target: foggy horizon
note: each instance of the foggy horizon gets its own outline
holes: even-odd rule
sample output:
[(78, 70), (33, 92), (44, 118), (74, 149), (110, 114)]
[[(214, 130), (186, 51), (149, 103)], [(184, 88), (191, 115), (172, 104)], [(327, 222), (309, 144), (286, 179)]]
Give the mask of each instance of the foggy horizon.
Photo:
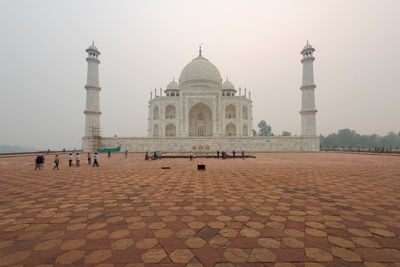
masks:
[(346, 127), (361, 134), (386, 134), (391, 131), (400, 132), (399, 118), (400, 110), (400, 15), (400, 2), (392, 0), (376, 1), (319, 1), (315, 0), (293, 1), (144, 1), (13, 1), (8, 0), (0, 2), (1, 61), (0, 66), (1, 95), (0, 102), (0, 145), (33, 146), (44, 149), (80, 148), (84, 129), (85, 90), (87, 66), (85, 49), (94, 41), (101, 54), (99, 60), (101, 127), (102, 136), (147, 136), (148, 101), (155, 88), (164, 90), (173, 77), (177, 82), (184, 66), (197, 56), (199, 46), (202, 42), (203, 55), (219, 69), (223, 81), (228, 77), (237, 90), (247, 88), (253, 101), (253, 129), (257, 130), (258, 121), (264, 120), (271, 125), (274, 135), (280, 135), (284, 129), (300, 136), (301, 75), (302, 69), (300, 52), (308, 41), (316, 50), (314, 54), (315, 100), (317, 111), (317, 134), (328, 135)]

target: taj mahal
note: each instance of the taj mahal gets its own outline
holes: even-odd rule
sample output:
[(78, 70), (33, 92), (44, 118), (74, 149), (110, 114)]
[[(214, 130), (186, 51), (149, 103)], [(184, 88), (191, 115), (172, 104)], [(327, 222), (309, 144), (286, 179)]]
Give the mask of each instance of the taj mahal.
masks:
[(170, 81), (163, 93), (161, 88), (150, 93), (150, 99), (148, 103), (148, 126), (147, 137), (101, 137), (100, 118), (101, 113), (100, 109), (99, 60), (100, 53), (94, 43), (85, 51), (89, 54), (86, 59), (88, 65), (86, 91), (85, 128), (85, 135), (82, 139), (82, 150), (87, 151), (119, 147), (122, 151), (141, 152), (160, 150), (164, 152), (214, 152), (218, 150), (232, 150), (254, 152), (283, 151), (319, 151), (319, 137), (316, 130), (316, 113), (314, 91), (315, 87), (313, 69), (314, 54), (315, 50), (308, 42), (301, 52), (303, 68), (302, 84), (300, 88), (302, 92), (301, 109), (301, 136), (252, 136), (253, 122), (253, 107), (250, 93), (240, 88), (236, 89), (233, 83), (227, 79), (223, 81), (220, 72), (216, 66), (203, 56), (201, 46), (197, 56), (182, 69), (179, 79)]

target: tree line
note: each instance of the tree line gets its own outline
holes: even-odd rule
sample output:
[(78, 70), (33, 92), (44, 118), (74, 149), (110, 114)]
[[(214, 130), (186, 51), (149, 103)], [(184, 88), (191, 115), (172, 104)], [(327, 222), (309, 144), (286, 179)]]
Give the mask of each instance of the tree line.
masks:
[[(321, 148), (335, 149), (340, 148), (354, 149), (358, 149), (358, 147), (363, 150), (373, 150), (376, 148), (383, 148), (393, 150), (400, 150), (400, 133), (390, 132), (384, 136), (380, 136), (376, 134), (368, 135), (362, 135), (353, 130), (347, 129), (340, 129), (337, 133), (333, 133), (326, 136), (320, 135), (320, 144)], [(253, 136), (274, 136), (274, 133), (272, 132), (272, 128), (265, 120), (261, 120), (258, 124), (258, 131), (253, 129)], [(284, 136), (291, 136), (291, 133), (288, 131), (284, 131), (279, 135)]]

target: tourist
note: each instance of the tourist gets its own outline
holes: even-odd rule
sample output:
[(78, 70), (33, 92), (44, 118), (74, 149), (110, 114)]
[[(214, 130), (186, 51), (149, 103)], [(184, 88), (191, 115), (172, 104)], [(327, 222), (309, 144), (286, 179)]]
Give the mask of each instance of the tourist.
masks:
[(241, 153), (242, 160), (244, 160), (245, 156), (244, 151), (243, 149)]
[(191, 150), (189, 154), (190, 160), (190, 162), (193, 158), (193, 154)]
[(236, 151), (234, 150), (233, 149), (232, 156), (233, 154), (233, 159), (235, 159), (236, 155)]
[(88, 163), (88, 165), (91, 165), (91, 156), (90, 151), (87, 155)]
[(99, 167), (98, 160), (98, 156), (97, 151), (94, 155), (94, 160), (93, 167), (96, 167), (94, 166)]
[(148, 151), (146, 151), (145, 156), (145, 160), (148, 160), (149, 159), (149, 155)]
[(73, 159), (72, 153), (69, 153), (69, 167), (72, 167), (72, 163)]
[(41, 155), (40, 158), (40, 162), (39, 169), (43, 169), (44, 168), (44, 164), (45, 160), (44, 155)]
[(128, 150), (126, 150), (125, 153), (125, 158), (127, 158), (128, 154)]
[(158, 157), (161, 161), (161, 157), (162, 159), (161, 151), (158, 151)]
[(53, 167), (53, 171), (55, 169), (59, 170), (59, 159), (57, 153), (55, 156), (55, 161), (54, 159), (55, 166)]
[(226, 158), (229, 159), (229, 153), (230, 153), (228, 149), (226, 153)]
[(153, 160), (156, 160), (157, 158), (157, 151), (154, 151), (153, 156)]
[(220, 152), (221, 151), (217, 150), (217, 159), (219, 159), (219, 158), (220, 154), (219, 156)]
[(78, 153), (76, 153), (76, 167), (79, 167), (80, 165), (80, 154)]
[(35, 159), (35, 170), (39, 169), (40, 171), (40, 156), (38, 155)]
[(111, 151), (108, 151), (108, 158), (111, 158)]
[(225, 151), (222, 151), (222, 155), (221, 156), (224, 161), (225, 158)]

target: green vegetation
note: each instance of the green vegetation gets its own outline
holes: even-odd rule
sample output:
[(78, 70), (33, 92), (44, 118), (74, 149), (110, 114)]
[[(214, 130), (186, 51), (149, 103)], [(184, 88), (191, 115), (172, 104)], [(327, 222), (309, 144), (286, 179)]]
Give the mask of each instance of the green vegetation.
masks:
[(337, 148), (342, 147), (350, 149), (356, 149), (359, 147), (363, 150), (372, 150), (376, 147), (382, 147), (395, 150), (399, 150), (400, 146), (400, 133), (398, 134), (391, 132), (384, 136), (380, 136), (376, 134), (368, 135), (361, 135), (353, 130), (347, 129), (342, 129), (335, 133), (331, 134), (325, 137), (321, 135), (320, 138), (320, 144), (322, 148)]

